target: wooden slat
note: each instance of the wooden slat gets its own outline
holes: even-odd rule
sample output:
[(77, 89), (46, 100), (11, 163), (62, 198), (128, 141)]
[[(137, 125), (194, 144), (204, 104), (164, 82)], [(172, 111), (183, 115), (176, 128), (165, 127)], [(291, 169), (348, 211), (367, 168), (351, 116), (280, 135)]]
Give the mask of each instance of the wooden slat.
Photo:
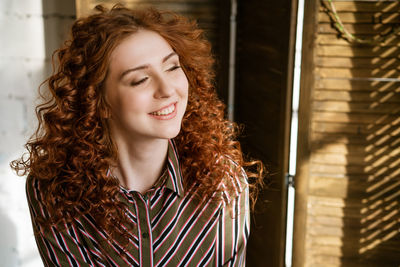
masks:
[[(318, 57), (315, 62), (317, 67), (332, 67), (348, 69), (359, 68), (368, 68), (372, 71), (373, 70), (390, 70), (395, 69), (400, 70), (400, 58), (382, 58), (378, 57), (368, 58), (346, 57)], [(399, 42), (400, 44), (400, 39)]]
[(396, 119), (400, 118), (398, 114), (394, 115), (367, 114), (369, 115), (358, 113), (349, 113), (327, 112), (313, 111), (313, 121), (318, 122), (328, 122), (341, 123), (364, 124), (383, 125), (396, 122)]
[[(360, 227), (349, 227), (345, 229), (335, 226), (331, 226), (319, 225), (310, 223), (309, 226), (313, 227), (310, 230), (310, 236), (334, 236), (342, 238), (342, 242), (339, 247), (346, 246), (345, 241), (360, 241), (360, 247), (367, 246), (371, 241), (367, 239), (369, 235), (385, 235), (389, 233), (394, 230), (393, 227), (393, 222), (387, 222), (383, 221), (378, 225), (381, 227), (371, 227), (367, 224), (361, 225), (361, 231), (365, 231), (364, 233), (360, 233)], [(331, 254), (331, 252), (327, 251), (326, 252), (318, 251), (318, 253), (327, 254)]]
[(348, 208), (355, 209), (359, 209), (363, 207), (363, 206), (360, 201), (361, 200), (353, 199), (348, 200), (341, 198), (337, 197), (337, 198), (330, 197), (316, 196), (310, 196), (309, 198), (309, 202), (312, 207), (319, 207), (322, 211), (323, 207), (325, 207), (342, 208), (340, 209)]
[[(320, 216), (316, 217), (310, 217), (308, 218), (308, 222), (309, 224), (318, 225), (322, 225), (338, 227), (342, 227), (344, 226), (344, 222), (342, 218), (338, 217), (326, 216)], [(355, 224), (358, 225), (359, 225), (359, 223)]]
[(317, 56), (341, 57), (357, 57), (378, 58), (397, 58), (400, 52), (400, 47), (357, 47), (339, 46), (333, 45), (331, 46), (319, 46), (316, 51), (317, 51)]
[(361, 165), (338, 165), (318, 164), (311, 164), (310, 167), (310, 172), (313, 174), (326, 174), (342, 176), (345, 175), (364, 175), (365, 173), (365, 167)]
[(330, 177), (340, 178), (348, 176), (361, 176), (366, 175), (372, 179), (379, 179), (383, 175), (391, 179), (398, 179), (399, 172), (398, 168), (389, 168), (386, 166), (374, 167), (368, 166), (364, 166), (367, 164), (357, 165), (330, 164), (322, 163), (314, 163), (310, 165), (310, 171), (311, 175), (329, 176)]
[(316, 90), (313, 95), (313, 99), (317, 101), (342, 101), (350, 103), (365, 102), (391, 103), (396, 103), (398, 108), (400, 104), (400, 84), (397, 89), (392, 92), (371, 92), (347, 91), (329, 90), (325, 89), (321, 90), (320, 89)]
[[(308, 216), (326, 216), (339, 217), (343, 217), (344, 215), (343, 208), (339, 207), (325, 206), (313, 206), (310, 202), (310, 207), (309, 211)], [(323, 240), (322, 242), (331, 242), (330, 240), (326, 239), (324, 241), (323, 237), (322, 239), (317, 238), (317, 240)], [(341, 243), (337, 243), (335, 244), (339, 244)]]
[[(309, 253), (311, 254), (307, 256), (306, 261), (306, 265), (304, 266), (318, 266), (331, 267), (335, 267), (340, 266), (341, 262), (341, 258), (337, 257), (327, 256), (322, 256), (316, 255)], [(362, 266), (358, 266), (352, 265), (352, 267), (360, 267)]]
[(312, 163), (321, 164), (337, 164), (346, 165), (350, 164), (359, 165), (365, 164), (365, 159), (363, 154), (355, 155), (348, 155), (337, 153), (316, 153), (314, 152), (310, 160)]
[(395, 114), (400, 115), (400, 105), (397, 103), (387, 103), (379, 104), (378, 102), (356, 103), (352, 103), (340, 101), (314, 101), (313, 108), (314, 111), (321, 111), (347, 113), (358, 112), (356, 113), (371, 114), (371, 113), (378, 114)]
[(356, 134), (334, 133), (326, 133), (312, 132), (311, 139), (311, 147), (316, 146), (320, 146), (328, 142), (331, 143), (338, 143), (350, 145), (351, 144), (357, 145), (361, 145), (365, 146), (368, 145), (367, 136), (367, 135)]
[(399, 69), (393, 68), (395, 69), (388, 69), (384, 70), (380, 69), (371, 69), (349, 68), (336, 68), (332, 67), (326, 68), (322, 67), (316, 68), (316, 74), (322, 78), (333, 77), (349, 78), (358, 77), (367, 77), (372, 78), (370, 77), (383, 78), (396, 78), (400, 80), (400, 65)]
[[(392, 13), (373, 12), (369, 13), (363, 12), (364, 13), (359, 12), (355, 13), (356, 12), (350, 12), (347, 11), (343, 12), (338, 12), (339, 17), (343, 23), (370, 23), (374, 24), (377, 23), (388, 24), (392, 23), (397, 24), (400, 19), (400, 14), (395, 11)], [(320, 11), (318, 15), (319, 22), (324, 23), (329, 23), (332, 21), (328, 14), (325, 12)]]
[(315, 84), (315, 88), (320, 89), (338, 90), (353, 91), (361, 91), (384, 92), (395, 92), (399, 89), (400, 82), (394, 82), (378, 81), (380, 80), (375, 81), (343, 79), (316, 79)]
[[(342, 250), (342, 246), (330, 245), (318, 245), (318, 250), (313, 250), (314, 255), (313, 256), (314, 258), (316, 253), (324, 255), (331, 255), (339, 257), (342, 256), (343, 252)], [(323, 232), (325, 228), (319, 228), (315, 230), (321, 230), (315, 233), (322, 232)], [(318, 226), (315, 226), (309, 223), (310, 229), (316, 228)], [(314, 233), (310, 236), (314, 236), (315, 235)], [(316, 245), (312, 245), (310, 246), (314, 246)]]
[[(312, 175), (331, 176), (337, 178), (344, 177), (347, 175), (365, 175), (365, 172), (363, 166), (355, 165), (351, 165), (347, 166), (345, 165), (341, 165), (317, 164), (315, 163), (310, 165), (310, 174)], [(312, 187), (310, 184), (309, 188)]]
[[(341, 240), (339, 243), (334, 243), (324, 244), (327, 245), (345, 247), (349, 251), (354, 244), (351, 243), (358, 243), (360, 248), (370, 246), (373, 241), (370, 236), (381, 236), (381, 237), (389, 235), (394, 231), (396, 231), (396, 221), (393, 220), (383, 219), (379, 216), (372, 215), (371, 221), (367, 221), (356, 225), (344, 228), (334, 225), (326, 225), (314, 223), (309, 221), (307, 225), (310, 227), (309, 236), (313, 238), (309, 245), (322, 245), (321, 242), (325, 242), (322, 237), (329, 237), (334, 239), (340, 236)], [(360, 208), (350, 209), (343, 208), (346, 215), (354, 214), (356, 219), (360, 213)], [(386, 215), (390, 216), (390, 211), (385, 211), (378, 215)], [(319, 217), (328, 216), (332, 219), (336, 217), (329, 214), (317, 216)], [(371, 210), (374, 211), (378, 211), (382, 209), (382, 205), (379, 209)], [(387, 249), (388, 247), (390, 241), (385, 244)], [(315, 250), (314, 253), (322, 253), (318, 250)], [(394, 204), (398, 206), (398, 203)], [(325, 208), (324, 206), (320, 208)]]
[(325, 177), (320, 174), (311, 176), (310, 194), (314, 196), (330, 197), (337, 198), (356, 199), (364, 201), (365, 207), (359, 212), (364, 213), (368, 212), (368, 209), (376, 209), (386, 207), (390, 210), (390, 205), (398, 205), (398, 200), (392, 200), (385, 201), (381, 199), (373, 200), (374, 204), (367, 203), (367, 195), (372, 196), (384, 188), (393, 186), (397, 187), (400, 181), (399, 178), (386, 179), (382, 179), (370, 181), (359, 179), (351, 180), (353, 179), (339, 178), (335, 177), (329, 178)]
[[(342, 229), (339, 227), (325, 226), (309, 224), (310, 228), (310, 230), (309, 234), (312, 236), (323, 236), (321, 235), (328, 236), (343, 236), (343, 229)], [(319, 251), (320, 254), (323, 251)]]
[[(393, 135), (391, 134), (399, 134), (397, 133), (393, 133), (389, 132), (389, 133), (384, 132), (381, 134), (376, 133), (376, 129), (371, 126), (374, 124), (356, 123), (353, 122), (349, 123), (328, 122), (324, 121), (317, 121), (313, 120), (311, 127), (311, 130), (316, 133), (327, 133), (327, 134), (331, 133), (350, 134), (369, 135), (373, 134), (377, 136), (386, 136), (390, 139)], [(380, 129), (389, 128), (392, 126), (383, 124), (378, 126)], [(398, 125), (392, 128), (398, 129)]]
[(363, 144), (348, 144), (340, 143), (326, 142), (323, 142), (319, 143), (313, 143), (311, 146), (311, 151), (314, 153), (340, 153), (345, 155), (350, 153), (353, 154), (361, 154), (366, 152), (366, 146)]
[[(309, 259), (310, 266), (322, 266), (326, 267), (331, 266), (350, 266), (354, 267), (377, 266), (397, 266), (393, 264), (395, 263), (390, 264), (390, 263), (387, 264), (382, 261), (378, 262), (377, 265), (370, 265), (372, 264), (371, 260), (364, 263), (350, 262), (350, 259), (342, 259), (346, 256), (353, 255), (353, 259), (357, 257), (357, 251), (354, 247), (358, 247), (356, 242), (353, 247), (344, 242), (340, 245), (334, 244), (322, 244), (318, 242), (310, 244), (310, 248), (312, 255)], [(388, 259), (393, 256), (396, 252), (387, 248), (385, 248), (388, 255)], [(310, 225), (310, 228), (314, 228), (314, 225)], [(323, 231), (323, 228), (319, 230)], [(311, 237), (315, 235), (310, 235)]]
[(335, 153), (343, 155), (354, 155), (363, 156), (368, 158), (368, 155), (380, 155), (384, 153), (387, 154), (395, 153), (399, 153), (400, 138), (397, 143), (398, 144), (394, 143), (390, 140), (387, 142), (379, 144), (374, 143), (348, 144), (337, 142), (327, 142), (327, 141), (316, 143), (316, 142), (311, 145), (311, 151), (314, 153)]
[[(373, 24), (359, 24), (343, 23), (343, 25), (349, 33), (360, 35), (365, 34), (371, 35), (369, 36), (373, 37), (374, 35), (381, 34), (386, 34), (394, 28), (396, 26), (393, 24), (383, 24), (379, 23)], [(318, 26), (318, 33), (321, 34), (333, 34), (331, 33), (337, 34), (337, 30), (333, 27), (332, 27), (331, 23), (320, 23)], [(396, 34), (399, 35), (399, 33)]]
[[(398, 2), (387, 1), (365, 2), (359, 3), (361, 2), (351, 1), (334, 1), (334, 5), (336, 9), (339, 13), (340, 11), (355, 12), (385, 12), (383, 13), (392, 12), (398, 12), (399, 9), (400, 11), (400, 3)], [(321, 4), (320, 11), (321, 11), (325, 8)], [(324, 2), (328, 7), (329, 3), (325, 0), (324, 1)]]
[[(335, 45), (350, 46), (354, 47), (359, 46), (365, 46), (365, 44), (363, 44), (351, 43), (344, 39), (339, 36), (337, 32), (333, 33), (319, 34), (316, 41), (318, 45)], [(398, 35), (388, 35), (384, 40), (384, 42), (374, 44), (373, 46), (399, 46), (400, 44), (400, 36)], [(374, 35), (368, 34), (370, 35), (355, 34), (356, 37), (362, 39), (369, 39), (374, 38)], [(375, 35), (375, 39), (378, 39), (378, 36)]]

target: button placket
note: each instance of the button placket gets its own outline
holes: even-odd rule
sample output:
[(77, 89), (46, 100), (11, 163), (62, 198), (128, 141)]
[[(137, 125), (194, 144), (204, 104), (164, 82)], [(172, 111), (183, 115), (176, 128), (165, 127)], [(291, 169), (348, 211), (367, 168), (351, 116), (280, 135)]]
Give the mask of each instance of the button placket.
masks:
[(153, 266), (153, 260), (152, 241), (150, 223), (148, 220), (150, 220), (149, 208), (148, 204), (149, 202), (149, 198), (147, 194), (143, 195), (139, 193), (137, 195), (138, 219), (140, 223), (140, 228), (138, 233), (141, 238), (140, 242), (141, 248), (141, 263), (144, 266)]

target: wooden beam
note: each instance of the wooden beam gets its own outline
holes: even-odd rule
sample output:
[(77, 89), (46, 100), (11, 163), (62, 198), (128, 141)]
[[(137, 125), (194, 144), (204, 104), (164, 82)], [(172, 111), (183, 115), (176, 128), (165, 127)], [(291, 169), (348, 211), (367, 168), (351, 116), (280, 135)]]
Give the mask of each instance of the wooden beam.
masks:
[(309, 103), (311, 102), (312, 90), (314, 86), (314, 53), (317, 30), (317, 15), (320, 1), (314, 0), (312, 1), (305, 1), (304, 11), (303, 45), (302, 62), (301, 83), (299, 115), (299, 119), (298, 139), (297, 166), (295, 182), (296, 190), (295, 201), (293, 251), (293, 267), (303, 267), (306, 263), (307, 252), (306, 241), (307, 223), (309, 171), (310, 142), (310, 126), (311, 120), (310, 107)]

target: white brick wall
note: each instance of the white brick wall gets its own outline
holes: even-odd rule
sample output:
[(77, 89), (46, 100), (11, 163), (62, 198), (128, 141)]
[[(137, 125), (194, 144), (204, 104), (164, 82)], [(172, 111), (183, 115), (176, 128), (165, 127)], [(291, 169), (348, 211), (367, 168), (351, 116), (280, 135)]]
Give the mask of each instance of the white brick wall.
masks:
[(10, 267), (20, 266), (29, 267), (42, 266), (33, 236), (29, 213), (26, 201), (24, 184), (25, 178), (16, 176), (11, 170), (9, 166), (10, 161), (20, 156), (24, 152), (23, 145), (34, 130), (36, 123), (34, 112), (35, 103), (37, 103), (37, 92), (39, 84), (49, 75), (51, 55), (54, 49), (60, 46), (72, 21), (75, 14), (75, 0), (0, 0), (0, 7), (0, 143), (0, 265)]

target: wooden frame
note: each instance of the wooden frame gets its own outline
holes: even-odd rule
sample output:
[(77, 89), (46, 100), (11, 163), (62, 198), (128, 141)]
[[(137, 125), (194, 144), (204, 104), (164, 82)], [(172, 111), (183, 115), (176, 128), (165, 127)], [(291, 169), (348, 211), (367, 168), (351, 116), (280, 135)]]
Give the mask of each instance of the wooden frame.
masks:
[(311, 98), (311, 91), (314, 81), (314, 53), (317, 23), (317, 15), (319, 4), (319, 0), (305, 1), (304, 12), (303, 44), (300, 95), (299, 116), (298, 141), (297, 166), (295, 184), (296, 191), (295, 202), (293, 249), (293, 267), (299, 267), (304, 266), (305, 262), (306, 236), (307, 205), (309, 170), (308, 171), (310, 152), (309, 135), (311, 108), (309, 105)]

